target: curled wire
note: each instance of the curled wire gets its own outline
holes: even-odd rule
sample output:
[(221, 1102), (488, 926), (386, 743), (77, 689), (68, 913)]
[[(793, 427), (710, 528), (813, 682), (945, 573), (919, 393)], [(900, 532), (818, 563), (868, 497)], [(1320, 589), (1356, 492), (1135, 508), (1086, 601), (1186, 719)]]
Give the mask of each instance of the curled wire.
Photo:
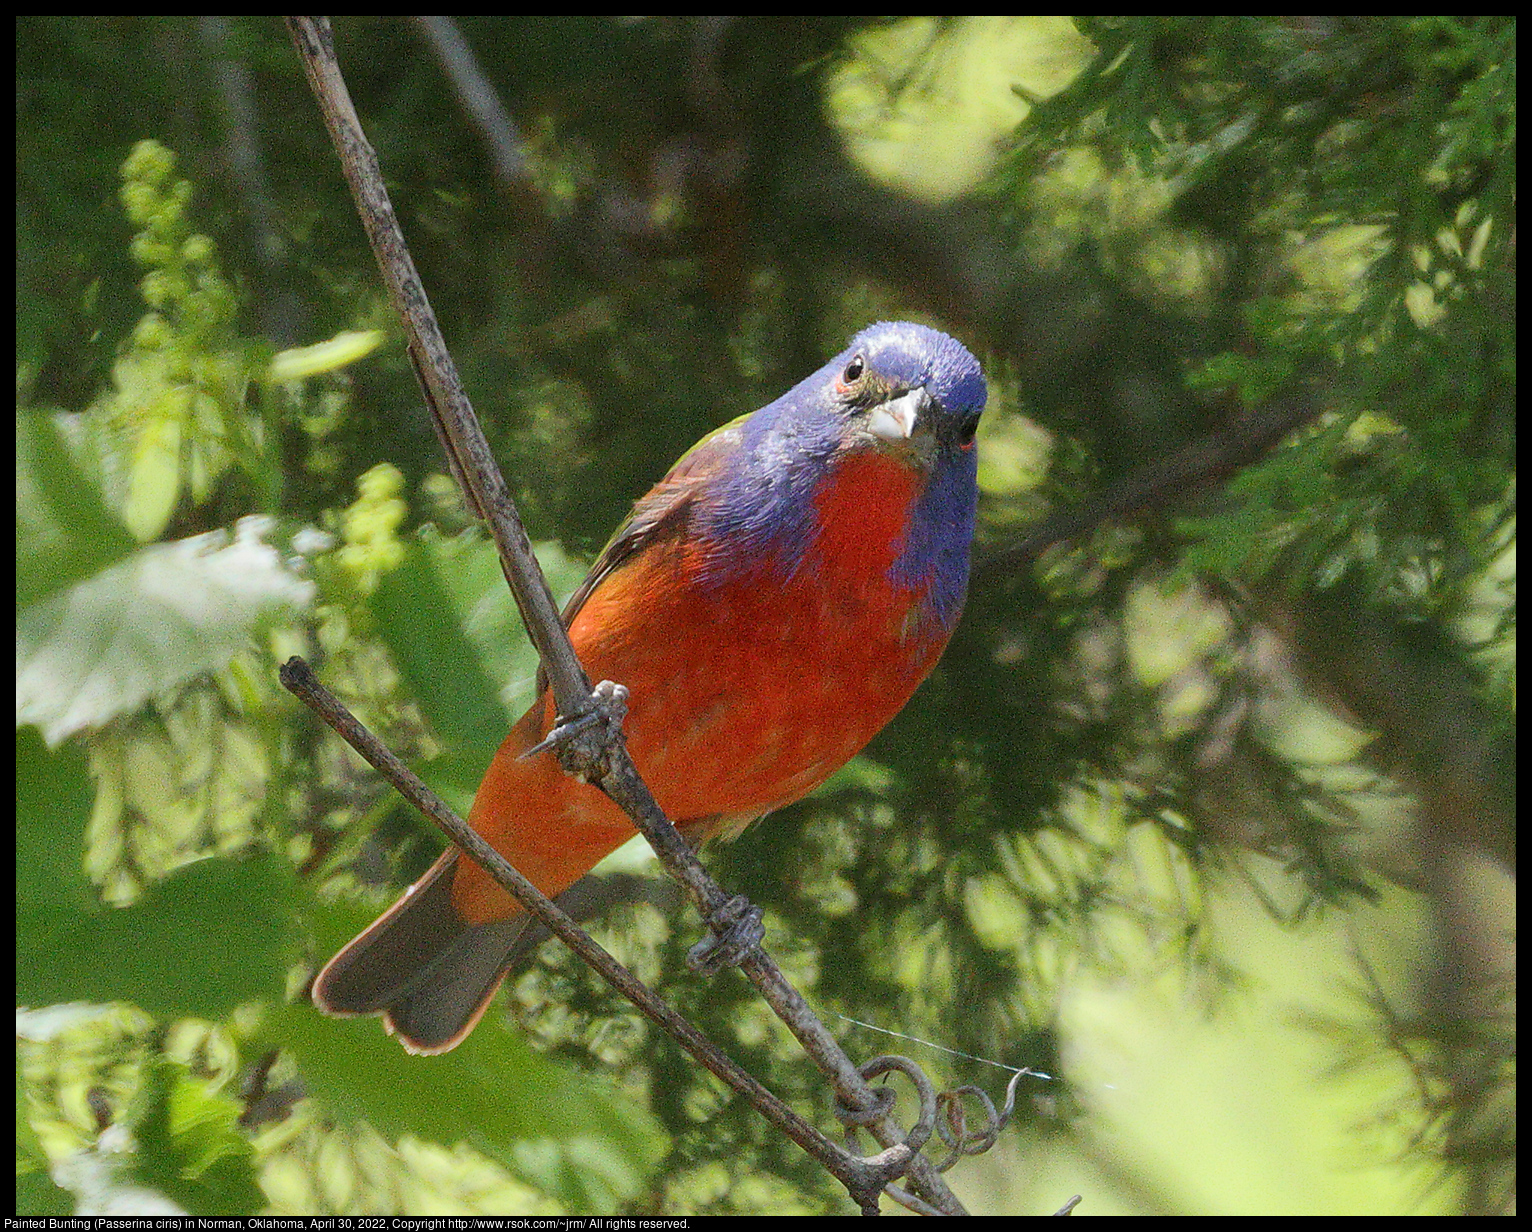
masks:
[[(1007, 1086), (1004, 1107), (999, 1113), (985, 1091), (975, 1085), (966, 1085), (941, 1093), (937, 1099), (940, 1116), (936, 1128), (942, 1140), (951, 1150), (949, 1156), (935, 1167), (944, 1173), (964, 1156), (981, 1154), (991, 1148), (1014, 1114), (1016, 1090), (1020, 1080), (1034, 1072), (1028, 1066), (1015, 1071)], [(984, 1112), (984, 1126), (970, 1130), (962, 1099), (971, 1096), (980, 1101)]]
[[(923, 1149), (934, 1131), (950, 1150), (948, 1156), (934, 1167), (943, 1173), (965, 1156), (981, 1154), (990, 1149), (1014, 1115), (1017, 1086), (1022, 1078), (1037, 1073), (1028, 1066), (1014, 1071), (1007, 1085), (1004, 1104), (998, 1112), (990, 1096), (979, 1086), (965, 1085), (938, 1094), (920, 1066), (901, 1055), (883, 1055), (863, 1063), (858, 1069), (865, 1081), (892, 1072), (902, 1073), (913, 1082), (920, 1097), (921, 1113), (901, 1147), (913, 1152)], [(870, 1126), (892, 1110), (896, 1097), (890, 1087), (876, 1088), (876, 1101), (866, 1110), (855, 1110), (836, 1100), (834, 1113), (846, 1126), (846, 1145), (854, 1150), (857, 1129)], [(930, 1214), (939, 1213), (917, 1196), (890, 1182), (883, 1187), (887, 1195), (914, 1212)], [(963, 1100), (970, 1097), (978, 1101), (984, 1113), (982, 1126), (970, 1127)]]
[[(866, 1082), (889, 1072), (901, 1072), (914, 1083), (920, 1102), (920, 1115), (905, 1137), (905, 1144), (912, 1153), (920, 1151), (929, 1139), (937, 1123), (937, 1096), (933, 1085), (920, 1066), (908, 1058), (898, 1055), (882, 1055), (863, 1063), (858, 1071)], [(850, 1109), (837, 1100), (834, 1107), (835, 1114), (848, 1128), (848, 1138), (853, 1136), (857, 1127), (870, 1125), (892, 1109), (895, 1095), (891, 1089), (883, 1088), (877, 1091), (877, 1102), (869, 1112)]]
[[(946, 1172), (963, 1156), (980, 1154), (991, 1148), (1014, 1114), (1016, 1090), (1021, 1079), (1037, 1072), (1027, 1067), (1015, 1071), (1007, 1086), (1004, 1107), (998, 1113), (990, 1097), (980, 1087), (967, 1085), (940, 1093), (935, 1099), (940, 1115), (935, 1125), (938, 1134), (951, 1151), (946, 1159), (934, 1165), (939, 1172)], [(923, 1214), (940, 1214), (917, 1196), (891, 1183), (883, 1188), (891, 1198), (912, 1211)], [(986, 1120), (982, 1129), (969, 1129), (962, 1099), (968, 1096), (978, 1098), (984, 1110)]]

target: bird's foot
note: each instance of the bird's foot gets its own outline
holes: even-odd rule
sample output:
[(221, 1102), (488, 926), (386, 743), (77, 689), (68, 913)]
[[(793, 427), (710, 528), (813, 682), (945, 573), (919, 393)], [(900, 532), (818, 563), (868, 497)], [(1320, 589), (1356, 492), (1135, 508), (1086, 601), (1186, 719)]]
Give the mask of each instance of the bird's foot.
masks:
[(686, 959), (688, 967), (698, 974), (711, 975), (725, 967), (739, 965), (764, 938), (763, 912), (742, 896), (733, 896), (718, 907), (709, 919), (709, 934), (689, 950)]
[(610, 770), (610, 750), (614, 742), (621, 738), (621, 724), (627, 712), (628, 689), (623, 685), (604, 680), (595, 686), (590, 697), (591, 709), (571, 719), (561, 718), (544, 739), (521, 754), (519, 760), (526, 760), (550, 749), (554, 750), (565, 772), (587, 783), (598, 783)]

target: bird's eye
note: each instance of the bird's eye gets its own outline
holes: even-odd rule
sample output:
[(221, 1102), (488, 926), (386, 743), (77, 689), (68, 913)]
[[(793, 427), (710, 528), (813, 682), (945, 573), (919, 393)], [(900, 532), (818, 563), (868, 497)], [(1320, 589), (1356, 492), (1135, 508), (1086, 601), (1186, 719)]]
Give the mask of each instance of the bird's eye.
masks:
[(842, 375), (842, 383), (848, 385), (853, 384), (860, 379), (864, 372), (865, 364), (862, 355), (856, 355), (848, 364)]

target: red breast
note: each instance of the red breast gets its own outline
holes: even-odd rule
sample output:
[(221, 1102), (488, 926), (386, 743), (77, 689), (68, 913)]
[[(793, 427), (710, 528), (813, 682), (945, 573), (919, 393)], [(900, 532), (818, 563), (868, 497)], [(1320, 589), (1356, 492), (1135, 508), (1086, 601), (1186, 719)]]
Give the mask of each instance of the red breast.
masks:
[[(678, 825), (695, 822), (706, 838), (804, 796), (859, 751), (900, 709), (940, 655), (947, 637), (917, 637), (912, 612), (922, 595), (892, 582), (889, 573), (903, 546), (918, 475), (897, 459), (859, 452), (832, 464), (815, 497), (817, 534), (795, 570), (784, 580), (777, 561), (737, 562), (721, 574), (704, 545), (681, 536), (651, 544), (600, 583), (569, 627), (574, 647), (592, 680), (611, 679), (629, 687), (626, 739), (635, 763), (665, 812)], [(480, 786), (469, 821), (546, 894), (558, 894), (634, 833), (628, 818), (598, 790), (566, 777), (548, 752), (523, 763), (517, 756), (545, 735), (553, 719), (551, 697), (545, 694), (513, 729)], [(454, 903), (471, 923), (503, 918), (520, 908), (475, 865), (464, 861), (455, 876)]]

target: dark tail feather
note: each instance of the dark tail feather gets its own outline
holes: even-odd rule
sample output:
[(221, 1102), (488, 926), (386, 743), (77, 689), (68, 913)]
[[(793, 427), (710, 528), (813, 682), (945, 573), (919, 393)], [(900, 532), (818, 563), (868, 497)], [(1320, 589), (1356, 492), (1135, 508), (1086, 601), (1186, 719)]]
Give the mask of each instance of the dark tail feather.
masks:
[[(481, 925), (467, 925), (451, 902), (452, 872), (460, 853), (452, 847), (388, 911), (338, 953), (313, 981), (312, 1000), (324, 1014), (343, 1017), (383, 1013), (386, 1028), (410, 1053), (432, 1055), (450, 1051), (475, 1027), (506, 974), (525, 965), (550, 934), (540, 922), (525, 914)], [(679, 908), (682, 894), (673, 881), (620, 873), (581, 879), (554, 900), (579, 922), (603, 913), (617, 901), (650, 901), (670, 915)]]
[(504, 977), (513, 958), (524, 948), (516, 945), (530, 918), (524, 915), (480, 925), (467, 925), (451, 903), (452, 872), (460, 853), (452, 848), (384, 915), (337, 954), (315, 979), (312, 996), (319, 1010), (338, 1017), (384, 1012), (387, 1031), (398, 1036), (408, 1052), (435, 1055), (451, 1050), (474, 1028)]
[[(617, 904), (646, 902), (651, 903), (667, 915), (674, 916), (682, 910), (685, 899), (679, 884), (668, 878), (621, 872), (603, 874), (590, 874), (579, 880), (555, 898), (554, 902), (578, 924), (606, 915)], [(506, 958), (508, 971), (518, 971), (529, 966), (539, 947), (553, 935), (539, 920), (527, 919), (525, 927), (512, 943)]]

